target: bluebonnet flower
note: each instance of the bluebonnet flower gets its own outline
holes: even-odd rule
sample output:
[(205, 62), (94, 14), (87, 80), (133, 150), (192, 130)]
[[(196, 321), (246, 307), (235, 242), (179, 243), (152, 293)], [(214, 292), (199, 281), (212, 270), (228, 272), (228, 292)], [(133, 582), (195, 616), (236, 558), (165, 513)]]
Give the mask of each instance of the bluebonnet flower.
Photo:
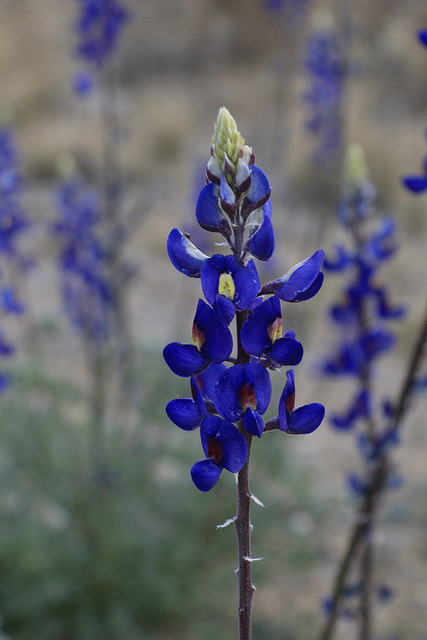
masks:
[(65, 311), (71, 322), (88, 340), (96, 342), (104, 340), (108, 337), (111, 321), (111, 309), (112, 297), (107, 256), (99, 236), (99, 225), (101, 221), (100, 199), (96, 190), (90, 188), (81, 180), (76, 178), (64, 182), (56, 190), (56, 201), (59, 219), (52, 227), (52, 233), (60, 240), (61, 248), (59, 259), (63, 303)]
[[(195, 464), (190, 473), (195, 484), (201, 491), (208, 491), (215, 485), (223, 468), (235, 473), (244, 467), (253, 436), (261, 437), (265, 427), (263, 418), (270, 404), (272, 390), (269, 369), (298, 365), (302, 358), (303, 348), (291, 330), (282, 334), (281, 301), (296, 302), (307, 300), (317, 293), (323, 282), (322, 264), (323, 252), (319, 251), (289, 270), (285, 275), (261, 286), (254, 258), (266, 262), (274, 252), (274, 238), (269, 181), (264, 172), (254, 164), (254, 153), (244, 142), (229, 111), (221, 108), (216, 122), (210, 159), (206, 168), (206, 185), (202, 188), (196, 204), (196, 218), (202, 229), (222, 234), (231, 250), (231, 255), (217, 254), (209, 257), (195, 246), (188, 235), (177, 229), (171, 230), (167, 243), (168, 255), (175, 268), (188, 277), (199, 278), (206, 301), (199, 300), (192, 332), (192, 344), (172, 343), (164, 347), (164, 359), (173, 372), (184, 377), (190, 377), (192, 398), (176, 398), (168, 403), (166, 410), (169, 417), (177, 426), (187, 431), (200, 430), (202, 446), (207, 458)], [(283, 415), (281, 402), (278, 416), (268, 421), (268, 430), (276, 429), (294, 433), (310, 433), (320, 425), (324, 414), (323, 405), (313, 404)], [(229, 326), (235, 317), (238, 330), (237, 357), (232, 357), (233, 341)], [(293, 371), (289, 371), (286, 389), (288, 396), (295, 392)]]
[(349, 280), (343, 290), (341, 299), (333, 303), (330, 310), (330, 318), (336, 325), (344, 327), (345, 335), (332, 356), (326, 359), (323, 366), (324, 372), (330, 375), (350, 375), (359, 380), (361, 385), (347, 409), (340, 415), (335, 414), (331, 418), (332, 425), (341, 430), (350, 430), (359, 420), (370, 421), (373, 416), (373, 398), (367, 385), (377, 358), (391, 349), (395, 343), (394, 333), (385, 326), (385, 322), (401, 318), (405, 311), (403, 306), (392, 303), (385, 285), (381, 283), (378, 273), (383, 264), (393, 256), (397, 248), (394, 221), (386, 217), (373, 225), (375, 188), (367, 177), (367, 168), (362, 149), (357, 145), (350, 145), (345, 162), (342, 198), (338, 208), (338, 218), (352, 239), (352, 246), (336, 246), (336, 257), (325, 257), (325, 268), (337, 273), (347, 273)]
[(121, 29), (130, 18), (130, 14), (126, 7), (118, 0), (77, 0), (79, 7), (79, 13), (76, 23), (76, 29), (79, 41), (76, 47), (76, 54), (94, 66), (101, 66), (111, 54), (116, 46)]
[(324, 161), (333, 158), (342, 146), (342, 106), (344, 87), (344, 81), (347, 73), (346, 64), (343, 48), (336, 32), (329, 26), (324, 26), (311, 33), (306, 41), (304, 62), (309, 86), (303, 97), (309, 113), (305, 123), (307, 129), (318, 141), (318, 147), (315, 154), (315, 159)]
[[(369, 180), (363, 150), (357, 145), (350, 145), (345, 161), (341, 200), (338, 210), (338, 218), (350, 238), (349, 245), (336, 247), (335, 257), (326, 257), (324, 265), (326, 270), (347, 275), (347, 280), (340, 299), (332, 304), (329, 316), (335, 325), (342, 328), (343, 335), (331, 356), (325, 359), (323, 366), (324, 373), (335, 376), (350, 376), (356, 381), (356, 388), (346, 408), (339, 413), (332, 414), (330, 420), (333, 427), (342, 433), (349, 432), (354, 434), (361, 465), (359, 471), (351, 471), (346, 478), (346, 485), (364, 519), (364, 529), (362, 557), (372, 553), (370, 536), (373, 526), (374, 501), (370, 499), (374, 472), (388, 457), (390, 450), (398, 444), (398, 435), (389, 401), (379, 402), (374, 393), (373, 378), (378, 357), (391, 350), (395, 343), (395, 335), (386, 324), (402, 317), (405, 311), (403, 305), (397, 305), (391, 301), (386, 287), (380, 280), (379, 272), (383, 265), (394, 256), (397, 248), (395, 237), (395, 223), (389, 218), (382, 218), (376, 223), (374, 219), (375, 208), (374, 204), (375, 188)], [(339, 597), (336, 589), (326, 612), (329, 617), (336, 613), (335, 608), (340, 602), (339, 615), (354, 618), (359, 609), (348, 604), (349, 598), (356, 596), (363, 602), (372, 597), (370, 569), (359, 568), (362, 576), (369, 572), (369, 577), (361, 581), (359, 589), (340, 588)], [(392, 489), (398, 487), (399, 479), (391, 470), (381, 489)], [(379, 418), (386, 418), (387, 427), (379, 427)]]
[[(19, 158), (14, 137), (12, 131), (1, 127), (0, 132), (0, 275), (1, 279), (0, 290), (0, 303), (2, 311), (6, 314), (18, 315), (24, 313), (26, 309), (25, 305), (20, 298), (17, 289), (17, 283), (8, 279), (5, 275), (9, 272), (20, 274), (32, 265), (32, 260), (22, 253), (19, 243), (21, 236), (29, 227), (29, 221), (21, 203), (21, 199), (23, 188), (23, 180)], [(0, 356), (9, 358), (14, 352), (14, 348), (0, 332)], [(9, 385), (10, 379), (7, 374), (0, 373), (0, 393)]]

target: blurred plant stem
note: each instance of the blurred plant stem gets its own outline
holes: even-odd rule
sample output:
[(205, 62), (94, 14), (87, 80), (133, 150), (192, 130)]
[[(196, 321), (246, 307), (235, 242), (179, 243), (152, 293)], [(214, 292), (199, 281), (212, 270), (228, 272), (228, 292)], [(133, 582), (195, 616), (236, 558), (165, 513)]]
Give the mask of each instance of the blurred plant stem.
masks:
[(124, 407), (132, 406), (135, 396), (135, 375), (136, 367), (135, 356), (136, 352), (130, 324), (129, 311), (127, 305), (127, 286), (129, 282), (128, 270), (124, 257), (125, 242), (129, 236), (127, 229), (127, 219), (124, 209), (125, 184), (121, 151), (123, 133), (119, 113), (118, 76), (115, 57), (111, 56), (100, 74), (100, 87), (98, 92), (100, 117), (101, 121), (102, 147), (101, 180), (106, 231), (106, 248), (108, 259), (112, 301), (112, 317), (113, 332), (111, 340), (114, 359), (117, 367), (121, 400)]
[[(371, 531), (373, 516), (377, 511), (383, 491), (394, 465), (386, 449), (372, 469), (364, 498), (359, 506), (353, 527), (350, 532), (347, 544), (334, 581), (331, 606), (331, 612), (320, 635), (318, 640), (332, 640), (339, 614), (348, 575), (363, 544), (369, 541), (369, 547), (362, 548), (363, 580), (368, 579), (372, 572), (372, 550)], [(400, 429), (409, 407), (411, 398), (414, 392), (416, 380), (422, 362), (427, 341), (427, 307), (423, 321), (408, 362), (407, 370), (400, 389), (388, 429)], [(368, 594), (369, 580), (362, 590), (362, 609), (360, 633), (360, 640), (371, 640), (371, 608)]]

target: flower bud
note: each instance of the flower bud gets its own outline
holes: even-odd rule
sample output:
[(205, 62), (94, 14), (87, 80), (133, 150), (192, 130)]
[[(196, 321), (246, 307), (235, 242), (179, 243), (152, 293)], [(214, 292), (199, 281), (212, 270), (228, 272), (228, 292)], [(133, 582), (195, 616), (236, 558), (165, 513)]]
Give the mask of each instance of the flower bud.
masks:
[(217, 160), (222, 170), (234, 175), (236, 171), (238, 158), (241, 154), (241, 149), (244, 145), (244, 141), (240, 133), (237, 128), (236, 122), (229, 112), (225, 107), (220, 107), (216, 122), (212, 141), (215, 146), (214, 156)]

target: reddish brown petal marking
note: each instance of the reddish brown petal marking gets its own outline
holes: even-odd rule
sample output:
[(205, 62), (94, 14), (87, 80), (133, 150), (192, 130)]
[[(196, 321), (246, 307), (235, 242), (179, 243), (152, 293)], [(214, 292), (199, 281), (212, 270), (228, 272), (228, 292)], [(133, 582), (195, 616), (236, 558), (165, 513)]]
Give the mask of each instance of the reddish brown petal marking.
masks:
[(295, 391), (293, 391), (293, 393), (285, 399), (285, 407), (286, 411), (290, 414), (292, 414), (294, 408), (295, 402)]
[(222, 458), (223, 454), (223, 450), (221, 445), (218, 442), (215, 437), (211, 437), (213, 438), (208, 439), (208, 457), (213, 458), (214, 461), (218, 464)]
[(244, 412), (250, 406), (253, 410), (257, 410), (257, 403), (255, 391), (251, 385), (247, 381), (240, 389), (238, 393), (238, 400)]

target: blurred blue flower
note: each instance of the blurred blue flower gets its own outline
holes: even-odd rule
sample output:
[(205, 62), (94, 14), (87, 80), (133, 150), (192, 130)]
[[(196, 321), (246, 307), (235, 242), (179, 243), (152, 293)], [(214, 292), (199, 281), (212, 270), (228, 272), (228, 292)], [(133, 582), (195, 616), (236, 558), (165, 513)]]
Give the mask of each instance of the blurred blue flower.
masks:
[(80, 179), (72, 179), (62, 183), (56, 190), (56, 203), (59, 220), (52, 225), (52, 232), (58, 239), (61, 247), (58, 262), (61, 278), (61, 286), (64, 309), (71, 322), (88, 339), (96, 342), (106, 339), (110, 330), (112, 295), (107, 256), (99, 236), (99, 225), (101, 221), (101, 207), (99, 194)]
[(130, 14), (127, 8), (118, 0), (77, 0), (79, 13), (76, 23), (78, 42), (75, 49), (78, 56), (84, 59), (89, 63), (100, 67), (116, 48), (121, 29), (130, 18)]
[(319, 143), (314, 159), (325, 161), (333, 157), (342, 145), (342, 106), (344, 87), (344, 82), (347, 72), (344, 51), (337, 34), (330, 28), (324, 27), (310, 34), (306, 42), (304, 61), (309, 87), (303, 97), (309, 113), (305, 123), (307, 129)]

